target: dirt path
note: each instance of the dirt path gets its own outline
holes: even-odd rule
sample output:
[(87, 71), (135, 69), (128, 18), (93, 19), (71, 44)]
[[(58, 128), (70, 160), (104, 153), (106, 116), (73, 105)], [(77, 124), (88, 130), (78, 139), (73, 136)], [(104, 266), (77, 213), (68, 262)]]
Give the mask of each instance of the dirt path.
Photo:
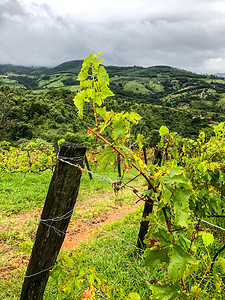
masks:
[[(79, 241), (82, 241), (87, 242), (92, 238), (94, 237), (98, 230), (94, 227), (88, 224), (81, 220), (77, 220), (74, 224), (70, 225), (67, 231), (67, 234), (61, 249), (63, 250), (75, 248), (80, 245)], [(89, 220), (86, 220), (97, 226), (102, 227), (103, 225), (108, 224), (115, 221), (123, 219), (124, 216), (130, 212), (131, 212), (137, 209), (140, 204), (138, 204), (131, 207), (121, 208), (119, 208), (112, 213), (110, 214), (106, 212), (103, 212), (99, 215), (94, 217)]]
[[(12, 271), (26, 267), (29, 261), (29, 254), (25, 254), (21, 250), (21, 242), (18, 235), (18, 241), (16, 238), (13, 242), (6, 239), (4, 242), (0, 243), (0, 277), (7, 279), (9, 276), (13, 276)], [(81, 242), (87, 243), (91, 238), (92, 240), (99, 231), (99, 230), (79, 219), (74, 216), (71, 219), (64, 242), (60, 250), (71, 250), (77, 248)], [(20, 213), (9, 217), (6, 223), (2, 222), (0, 225), (0, 233), (4, 234), (16, 232), (20, 232), (24, 230), (29, 230), (30, 223), (32, 223), (32, 235), (35, 235), (41, 212), (41, 208), (32, 212)], [(106, 224), (123, 219), (125, 215), (137, 209), (142, 204), (140, 203), (133, 205), (115, 206), (109, 211), (104, 211), (86, 220), (100, 227)], [(85, 207), (84, 203), (82, 203), (82, 212)]]

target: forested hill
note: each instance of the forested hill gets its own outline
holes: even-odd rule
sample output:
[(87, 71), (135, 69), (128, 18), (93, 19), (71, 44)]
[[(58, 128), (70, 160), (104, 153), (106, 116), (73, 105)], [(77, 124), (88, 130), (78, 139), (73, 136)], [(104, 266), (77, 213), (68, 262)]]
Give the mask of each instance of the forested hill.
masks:
[[(110, 78), (110, 87), (116, 96), (107, 100), (107, 107), (118, 111), (131, 109), (141, 114), (143, 118), (138, 127), (133, 129), (133, 134), (138, 131), (145, 135), (146, 142), (150, 144), (154, 142), (158, 130), (161, 125), (166, 125), (171, 130), (179, 132), (183, 136), (196, 138), (201, 129), (210, 134), (212, 125), (225, 120), (225, 78), (211, 75), (202, 75), (166, 66), (155, 66), (146, 68), (139, 66), (128, 67), (114, 66), (105, 66)], [(56, 138), (62, 138), (83, 144), (86, 129), (87, 121), (91, 119), (87, 110), (84, 121), (78, 120), (73, 101), (74, 96), (79, 89), (79, 83), (76, 78), (82, 67), (82, 60), (76, 60), (61, 64), (53, 68), (39, 67), (27, 67), (8, 65), (0, 65), (0, 113), (0, 139), (18, 143), (22, 140), (40, 138), (49, 142)]]

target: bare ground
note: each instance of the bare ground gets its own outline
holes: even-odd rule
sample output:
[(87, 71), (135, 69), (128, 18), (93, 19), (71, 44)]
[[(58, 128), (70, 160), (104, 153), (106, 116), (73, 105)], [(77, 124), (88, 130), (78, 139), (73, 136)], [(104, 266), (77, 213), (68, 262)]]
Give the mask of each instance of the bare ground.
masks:
[[(0, 244), (0, 277), (7, 279), (17, 269), (22, 269), (27, 266), (29, 259), (29, 255), (26, 255), (21, 249), (20, 243), (16, 240), (8, 240), (8, 239), (1, 243)], [(95, 236), (98, 231), (90, 225), (74, 217), (73, 217), (69, 225), (65, 239), (63, 244), (60, 250), (65, 250), (74, 249), (80, 245), (80, 242), (87, 242)], [(9, 216), (6, 223), (2, 222), (0, 224), (0, 234), (21, 231), (32, 223), (35, 231), (38, 225), (41, 209), (36, 210), (31, 212), (21, 213)], [(88, 219), (88, 221), (100, 227), (111, 222), (122, 219), (128, 213), (135, 210), (141, 204), (135, 204), (134, 200), (132, 204), (128, 204), (122, 205), (122, 203), (112, 203), (110, 210), (104, 210)], [(76, 206), (80, 212), (90, 209), (90, 200), (88, 196), (84, 201), (77, 201)], [(108, 193), (97, 197), (104, 197), (106, 198), (112, 196), (112, 193)], [(93, 197), (91, 197), (91, 198), (93, 202)], [(35, 232), (32, 234), (35, 236)]]

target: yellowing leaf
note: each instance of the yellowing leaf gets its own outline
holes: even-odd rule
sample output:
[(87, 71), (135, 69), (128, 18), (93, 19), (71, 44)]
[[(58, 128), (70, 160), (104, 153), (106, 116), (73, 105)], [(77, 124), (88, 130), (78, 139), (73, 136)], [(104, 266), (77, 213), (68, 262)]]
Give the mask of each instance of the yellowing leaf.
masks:
[(130, 293), (129, 295), (129, 299), (134, 300), (141, 300), (141, 297), (136, 293)]
[(79, 92), (78, 92), (74, 99), (74, 103), (75, 105), (78, 109), (80, 118), (83, 118), (83, 110), (85, 95), (85, 91), (81, 91)]
[(159, 132), (160, 136), (162, 137), (169, 133), (169, 129), (165, 126), (161, 126)]
[(203, 242), (205, 246), (208, 246), (214, 242), (214, 237), (211, 233), (202, 231), (201, 233), (200, 231), (200, 234), (202, 237)]

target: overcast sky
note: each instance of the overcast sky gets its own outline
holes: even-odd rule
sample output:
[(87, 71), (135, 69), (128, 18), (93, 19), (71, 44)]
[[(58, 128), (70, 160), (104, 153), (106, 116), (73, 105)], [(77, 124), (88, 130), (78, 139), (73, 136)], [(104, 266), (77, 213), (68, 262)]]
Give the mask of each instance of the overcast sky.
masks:
[(102, 51), (103, 65), (137, 65), (146, 67), (156, 65), (168, 65), (200, 73), (210, 73), (225, 72), (225, 0), (81, 0), (0, 0), (0, 64), (10, 63), (22, 65), (45, 66), (55, 66), (68, 60), (83, 59), (92, 52), (96, 53)]

